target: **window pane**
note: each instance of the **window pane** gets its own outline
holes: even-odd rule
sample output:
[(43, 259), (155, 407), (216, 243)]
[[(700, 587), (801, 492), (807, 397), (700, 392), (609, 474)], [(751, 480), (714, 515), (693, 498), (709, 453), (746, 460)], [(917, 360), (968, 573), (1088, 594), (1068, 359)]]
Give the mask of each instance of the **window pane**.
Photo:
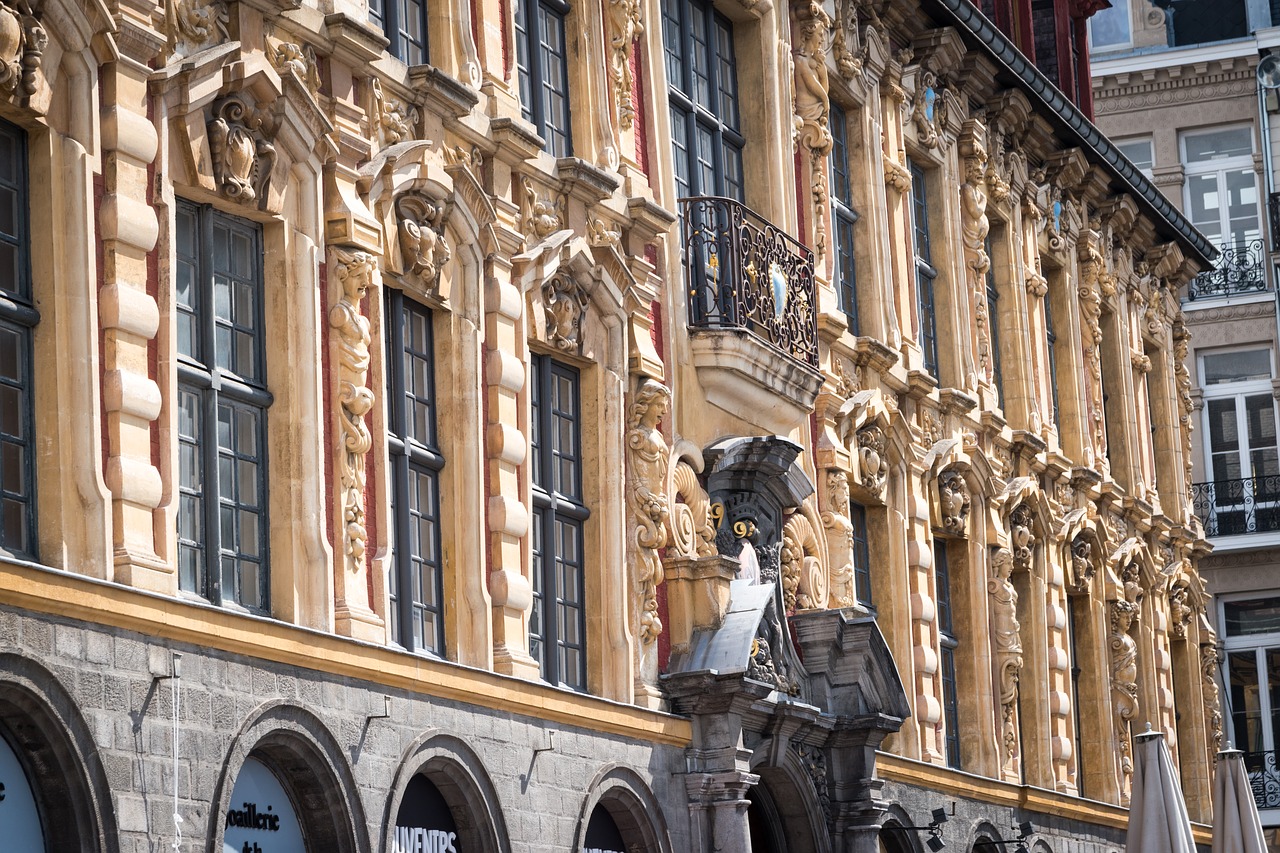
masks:
[(1227, 636), (1242, 636), (1271, 633), (1280, 633), (1280, 596), (1242, 601), (1229, 601), (1224, 603), (1225, 632)]
[(1264, 749), (1260, 695), (1259, 676), (1254, 650), (1228, 653), (1230, 705), (1235, 746), (1247, 752), (1258, 752)]
[(1221, 203), (1219, 197), (1218, 177), (1216, 173), (1208, 175), (1193, 175), (1187, 177), (1187, 187), (1190, 217), (1193, 223), (1208, 237), (1215, 240), (1222, 235), (1221, 214)]
[(1089, 45), (1095, 49), (1127, 46), (1131, 40), (1131, 28), (1128, 0), (1111, 0), (1111, 7), (1102, 9), (1094, 14), (1089, 21)]
[(1207, 386), (1221, 383), (1265, 379), (1270, 379), (1272, 374), (1271, 367), (1270, 351), (1266, 349), (1251, 350), (1207, 355), (1203, 356), (1202, 385)]
[(1116, 141), (1115, 144), (1122, 154), (1141, 170), (1150, 171), (1154, 166), (1152, 139), (1147, 138), (1135, 140)]
[(1230, 157), (1251, 155), (1253, 152), (1252, 129), (1246, 126), (1218, 130), (1202, 133), (1190, 134), (1185, 137), (1185, 155), (1187, 163), (1195, 163)]

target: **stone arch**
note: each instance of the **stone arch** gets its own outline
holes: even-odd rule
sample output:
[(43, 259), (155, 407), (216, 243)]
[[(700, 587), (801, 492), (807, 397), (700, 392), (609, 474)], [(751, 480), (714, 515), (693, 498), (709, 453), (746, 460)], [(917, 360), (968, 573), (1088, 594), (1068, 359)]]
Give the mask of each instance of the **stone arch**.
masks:
[(878, 838), (880, 853), (921, 853), (923, 848), (919, 840), (917, 831), (905, 828), (915, 825), (910, 816), (900, 805), (894, 804), (889, 807), (882, 822)]
[(223, 850), (224, 822), (236, 779), (248, 758), (252, 757), (267, 765), (290, 796), (300, 823), (307, 828), (308, 847), (333, 853), (355, 853), (369, 849), (364, 811), (355, 778), (339, 743), (322, 720), (307, 709), (281, 701), (272, 701), (263, 704), (251, 713), (232, 740), (211, 802), (206, 853), (219, 853)]
[(574, 840), (574, 851), (585, 850), (586, 833), (591, 816), (597, 806), (604, 806), (624, 837), (638, 839), (642, 846), (636, 849), (649, 853), (672, 853), (673, 849), (661, 806), (647, 783), (631, 768), (618, 764), (608, 764), (600, 769), (587, 787), (587, 793), (580, 812), (578, 829)]
[(1004, 840), (998, 829), (988, 821), (984, 820), (978, 822), (969, 835), (971, 840), (966, 849), (972, 853), (999, 853), (1004, 850)]
[[(432, 730), (417, 737), (403, 753), (391, 785), (385, 813), (381, 850), (392, 851), (396, 818), (409, 782), (418, 774), (424, 775), (441, 793), (459, 825), (459, 847), (463, 850), (483, 850), (508, 853), (510, 845), (507, 829), (496, 790), (479, 756), (464, 741)], [(474, 823), (464, 825), (459, 816), (476, 819)]]
[(0, 653), (0, 730), (15, 749), (37, 801), (45, 834), (47, 853), (117, 853), (118, 835), (109, 786), (95, 740), (75, 701), (54, 673), (25, 657), (12, 653)]
[(822, 801), (827, 792), (818, 790), (815, 781), (805, 769), (801, 758), (790, 748), (771, 764), (773, 741), (768, 741), (755, 749), (751, 770), (761, 778), (756, 788), (764, 794), (762, 806), (773, 808), (773, 815), (780, 824), (787, 841), (787, 849), (817, 853), (831, 853), (831, 837), (826, 825), (826, 810)]

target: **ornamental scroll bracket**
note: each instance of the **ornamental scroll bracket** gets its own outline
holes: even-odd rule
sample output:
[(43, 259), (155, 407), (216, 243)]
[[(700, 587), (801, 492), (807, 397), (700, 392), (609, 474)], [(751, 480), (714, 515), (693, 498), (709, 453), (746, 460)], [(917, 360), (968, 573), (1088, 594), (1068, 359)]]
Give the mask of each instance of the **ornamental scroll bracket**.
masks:
[(236, 94), (215, 101), (208, 127), (209, 143), (218, 193), (230, 200), (263, 208), (267, 202), (267, 191), (276, 159), (274, 117), (268, 110), (250, 103), (244, 95)]

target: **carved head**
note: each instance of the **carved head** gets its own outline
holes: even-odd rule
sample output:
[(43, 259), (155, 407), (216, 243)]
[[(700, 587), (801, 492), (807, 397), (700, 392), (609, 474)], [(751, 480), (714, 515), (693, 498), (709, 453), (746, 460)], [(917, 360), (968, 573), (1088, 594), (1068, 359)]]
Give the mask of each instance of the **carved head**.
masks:
[(671, 394), (666, 386), (652, 380), (646, 380), (640, 387), (629, 410), (628, 429), (642, 428), (649, 431), (653, 431), (669, 410)]
[(336, 268), (335, 273), (343, 289), (345, 300), (357, 305), (366, 295), (372, 285), (373, 274), (376, 268), (376, 260), (372, 254), (361, 251), (350, 251), (342, 249), (335, 249)]
[(954, 470), (948, 470), (939, 475), (938, 482), (939, 504), (942, 523), (945, 530), (950, 533), (961, 534), (965, 532), (967, 516), (970, 506), (970, 497), (967, 486), (961, 473)]

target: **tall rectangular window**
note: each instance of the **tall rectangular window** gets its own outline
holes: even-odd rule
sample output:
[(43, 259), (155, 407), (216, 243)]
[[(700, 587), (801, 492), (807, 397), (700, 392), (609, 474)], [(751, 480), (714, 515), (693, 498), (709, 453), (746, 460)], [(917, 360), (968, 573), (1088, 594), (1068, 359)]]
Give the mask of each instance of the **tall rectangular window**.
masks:
[(669, 87), (668, 95), (671, 123), (677, 197), (723, 196), (744, 202), (742, 151), (746, 140), (741, 135), (732, 24), (714, 9), (711, 0), (662, 0), (663, 35)]
[(866, 607), (872, 607), (873, 603), (869, 562), (869, 554), (866, 511), (864, 507), (856, 503), (850, 502), (850, 510), (851, 530), (853, 549), (855, 597), (858, 603)]
[(179, 200), (175, 216), (177, 266), (175, 283), (178, 335), (179, 510), (178, 515), (178, 563), (180, 588), (221, 604), (235, 604), (257, 612), (268, 611), (266, 432), (266, 409), (271, 404), (264, 363), (262, 241), (260, 226), (208, 208)]
[(934, 286), (938, 271), (932, 264), (928, 210), (928, 198), (926, 174), (916, 163), (909, 161), (912, 184), (912, 219), (914, 239), (917, 309), (919, 317), (919, 344), (922, 349), (925, 371), (937, 378), (938, 372), (938, 354)]
[(1059, 423), (1059, 397), (1058, 382), (1056, 370), (1056, 335), (1052, 310), (1052, 290), (1046, 292), (1042, 300), (1043, 304), (1048, 365), (1048, 374), (1051, 398), (1052, 412), (1052, 421), (1056, 429)]
[(1082, 717), (1081, 712), (1081, 676), (1083, 671), (1080, 665), (1078, 636), (1080, 631), (1081, 617), (1076, 596), (1068, 596), (1067, 601), (1067, 625), (1069, 632), (1069, 646), (1071, 666), (1070, 673), (1072, 692), (1072, 707), (1077, 789), (1080, 796), (1086, 796), (1084, 766)]
[(531, 363), (533, 527), (533, 609), (530, 619), (529, 649), (547, 681), (581, 691), (586, 689), (584, 524), (589, 515), (582, 496), (582, 453), (580, 419), (580, 376), (578, 370), (544, 355), (533, 355)]
[(546, 143), (546, 150), (557, 158), (572, 155), (565, 17), (569, 14), (569, 4), (560, 0), (521, 0), (517, 3), (515, 16), (517, 72), (524, 118), (533, 123)]
[(35, 480), (33, 394), (34, 387), (32, 331), (39, 319), (32, 295), (29, 270), (28, 191), (26, 139), (21, 129), (0, 120), (0, 552), (32, 558), (36, 557)]
[(854, 247), (854, 227), (858, 217), (853, 205), (848, 142), (848, 119), (843, 109), (832, 102), (830, 114), (830, 125), (833, 141), (831, 156), (832, 204), (832, 227), (835, 245), (835, 267), (837, 290), (841, 309), (847, 317), (850, 334), (860, 335), (856, 280), (856, 265)]
[(389, 42), (388, 53), (409, 65), (420, 65), (428, 62), (426, 0), (369, 0), (369, 19), (384, 32)]
[(997, 394), (999, 406), (1003, 409), (1004, 405), (1001, 352), (999, 337), (999, 296), (996, 280), (994, 259), (992, 255), (992, 241), (988, 233), (984, 248), (989, 261), (985, 279), (989, 334), (990, 340), (993, 381)]
[(934, 539), (934, 549), (937, 622), (939, 627), (940, 643), (939, 675), (941, 679), (944, 721), (946, 760), (949, 767), (961, 768), (958, 714), (958, 699), (955, 654), (959, 644), (955, 632), (947, 555), (947, 544), (945, 540)]
[(392, 514), (394, 527), (393, 568), (389, 576), (392, 637), (405, 648), (444, 655), (443, 588), (440, 533), (439, 472), (445, 463), (438, 447), (434, 369), (434, 349), (431, 312), (396, 289), (387, 288), (388, 360), (388, 448), (391, 468)]

